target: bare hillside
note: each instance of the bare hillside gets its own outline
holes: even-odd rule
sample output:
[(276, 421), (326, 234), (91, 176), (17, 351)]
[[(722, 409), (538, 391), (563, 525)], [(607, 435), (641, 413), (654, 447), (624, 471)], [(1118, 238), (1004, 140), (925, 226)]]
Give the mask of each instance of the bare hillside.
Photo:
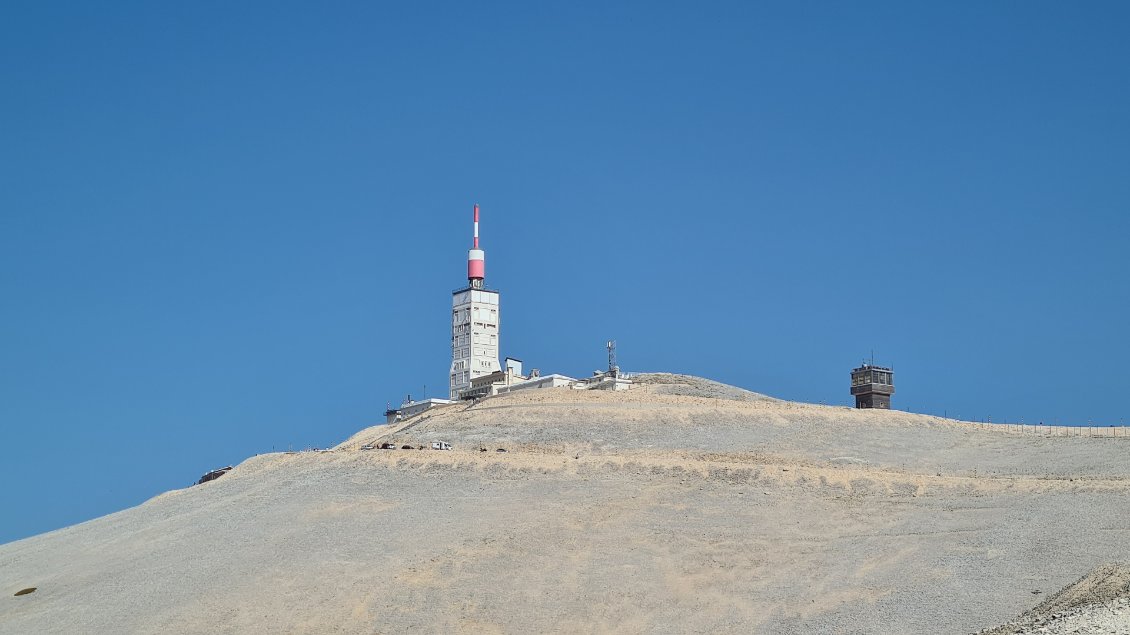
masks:
[[(0, 546), (0, 632), (562, 632), (969, 633), (1010, 621), (1087, 573), (1130, 554), (1127, 440), (1023, 436), (918, 415), (796, 404), (696, 378), (655, 374), (627, 393), (544, 389), (444, 407), (391, 427), (364, 429), (332, 452), (265, 455), (248, 460), (218, 481), (161, 495), (143, 505), (66, 529)], [(360, 450), (367, 442), (419, 446), (442, 440), (454, 444), (454, 451)]]

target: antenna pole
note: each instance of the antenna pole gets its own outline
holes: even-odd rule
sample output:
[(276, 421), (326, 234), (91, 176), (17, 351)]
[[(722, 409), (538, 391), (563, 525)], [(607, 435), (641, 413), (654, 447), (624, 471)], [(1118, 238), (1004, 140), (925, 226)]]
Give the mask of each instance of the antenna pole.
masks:
[(472, 288), (479, 289), (483, 288), (485, 275), (485, 253), (480, 249), (479, 242), (479, 219), (480, 215), (479, 206), (475, 204), (473, 210), (473, 246), (468, 253), (468, 278), (469, 284)]

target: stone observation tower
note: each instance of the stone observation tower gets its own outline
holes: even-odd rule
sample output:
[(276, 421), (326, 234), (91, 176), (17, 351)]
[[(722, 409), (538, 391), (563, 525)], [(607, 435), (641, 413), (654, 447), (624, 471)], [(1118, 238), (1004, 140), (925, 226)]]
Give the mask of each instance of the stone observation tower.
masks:
[(452, 309), (452, 358), (449, 387), (450, 399), (459, 399), (459, 391), (470, 387), (472, 379), (502, 370), (499, 361), (499, 292), (484, 288), (485, 270), (485, 252), (479, 248), (479, 205), (474, 205), (473, 247), (468, 251), (467, 286), (453, 292)]
[(890, 398), (895, 391), (893, 383), (893, 369), (866, 363), (860, 367), (853, 369), (851, 373), (851, 394), (855, 396), (856, 402), (856, 408), (890, 409)]

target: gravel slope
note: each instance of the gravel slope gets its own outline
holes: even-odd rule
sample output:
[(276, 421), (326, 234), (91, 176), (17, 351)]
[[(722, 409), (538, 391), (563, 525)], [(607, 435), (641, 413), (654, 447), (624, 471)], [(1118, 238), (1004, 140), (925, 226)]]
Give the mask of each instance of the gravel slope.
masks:
[[(617, 393), (560, 389), (536, 391), (446, 407), (396, 426), (364, 429), (333, 452), (265, 455), (250, 459), (216, 482), (164, 494), (138, 507), (55, 532), (0, 546), (0, 633), (157, 632), (561, 632), (968, 633), (1010, 621), (1081, 575), (1130, 553), (1127, 443), (1121, 439), (1051, 438), (1013, 435), (916, 415), (794, 404), (694, 378), (655, 375), (632, 391)], [(381, 440), (418, 444), (447, 439), (455, 451), (359, 451), (361, 444)]]

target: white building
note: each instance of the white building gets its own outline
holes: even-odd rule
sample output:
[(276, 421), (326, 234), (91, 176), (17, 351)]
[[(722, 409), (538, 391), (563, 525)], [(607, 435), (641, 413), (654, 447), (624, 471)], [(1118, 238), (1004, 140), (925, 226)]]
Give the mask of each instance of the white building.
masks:
[(452, 359), (449, 376), (449, 397), (454, 400), (459, 398), (460, 391), (471, 387), (471, 379), (502, 371), (499, 361), (500, 310), (499, 291), (484, 289), (485, 267), (485, 253), (479, 248), (478, 235), (479, 207), (474, 205), (474, 238), (473, 247), (468, 254), (468, 287), (453, 292), (452, 309)]
[(437, 406), (446, 405), (454, 402), (449, 400), (434, 398), (422, 399), (424, 400), (415, 401), (407, 400), (401, 404), (399, 408), (386, 410), (386, 423), (391, 424), (411, 417)]
[(502, 393), (513, 392), (522, 390), (565, 387), (574, 385), (578, 380), (559, 374), (548, 375), (532, 377), (524, 381), (513, 383), (507, 386), (498, 387), (496, 392), (500, 394)]
[(471, 400), (484, 398), (498, 394), (500, 388), (509, 386), (515, 383), (524, 381), (528, 378), (519, 375), (515, 375), (512, 368), (508, 366), (506, 370), (484, 375), (471, 379), (469, 387), (460, 391), (459, 396), (460, 400)]
[(577, 389), (590, 390), (607, 390), (618, 391), (627, 390), (631, 388), (633, 384), (631, 380), (618, 373), (614, 375), (609, 373), (595, 373), (593, 377), (575, 383), (572, 387)]

